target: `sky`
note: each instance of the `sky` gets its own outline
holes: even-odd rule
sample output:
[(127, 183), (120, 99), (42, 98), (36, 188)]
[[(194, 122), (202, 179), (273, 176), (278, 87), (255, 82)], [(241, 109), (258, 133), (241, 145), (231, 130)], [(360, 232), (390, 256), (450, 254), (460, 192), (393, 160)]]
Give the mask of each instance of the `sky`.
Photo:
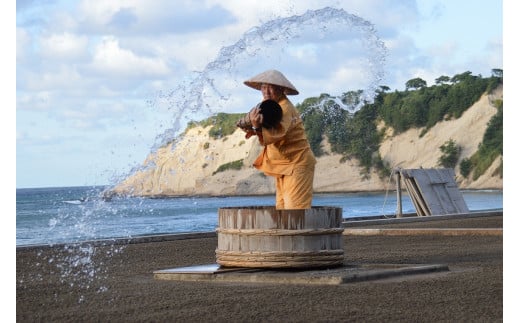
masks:
[[(407, 80), (419, 77), (432, 86), (438, 76), (451, 76), (469, 71), (475, 75), (490, 76), (493, 68), (503, 69), (503, 8), (501, 0), (432, 0), (270, 1), (214, 0), (198, 1), (160, 0), (93, 1), (49, 0), (17, 0), (16, 5), (15, 35), (16, 122), (9, 122), (16, 127), (16, 188), (76, 186), (115, 184), (140, 165), (151, 151), (179, 134), (189, 120), (204, 118), (216, 112), (246, 113), (260, 98), (260, 93), (243, 85), (244, 80), (268, 69), (279, 69), (301, 93), (290, 98), (295, 104), (322, 93), (337, 95), (347, 91), (361, 89), (368, 94), (382, 84), (393, 90), (403, 90)], [(336, 14), (337, 21), (327, 16), (325, 8)]]

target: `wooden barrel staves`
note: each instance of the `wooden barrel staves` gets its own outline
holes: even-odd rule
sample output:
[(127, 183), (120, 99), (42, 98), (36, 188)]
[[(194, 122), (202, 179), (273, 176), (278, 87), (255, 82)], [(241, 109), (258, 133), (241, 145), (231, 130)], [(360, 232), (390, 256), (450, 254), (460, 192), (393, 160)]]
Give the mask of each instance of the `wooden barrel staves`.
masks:
[(219, 225), (217, 229), (218, 241), (216, 252), (216, 260), (219, 265), (227, 267), (279, 268), (305, 268), (328, 267), (343, 265), (344, 255), (343, 246), (342, 209), (337, 207), (317, 206), (309, 209), (293, 210), (276, 210), (274, 206), (251, 206), (249, 207), (228, 207), (220, 208), (218, 212), (219, 220)]

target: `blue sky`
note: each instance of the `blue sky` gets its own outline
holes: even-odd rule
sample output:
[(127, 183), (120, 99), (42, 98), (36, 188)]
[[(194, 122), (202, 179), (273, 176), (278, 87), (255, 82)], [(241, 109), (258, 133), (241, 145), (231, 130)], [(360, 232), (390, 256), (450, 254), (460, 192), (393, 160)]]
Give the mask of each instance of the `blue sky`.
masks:
[[(150, 151), (165, 139), (171, 138), (192, 118), (204, 117), (213, 112), (246, 112), (261, 96), (242, 84), (243, 80), (270, 68), (280, 69), (300, 91), (300, 95), (291, 98), (294, 104), (321, 93), (339, 94), (343, 91), (372, 88), (374, 83), (401, 90), (408, 79), (420, 77), (431, 84), (441, 75), (451, 76), (467, 71), (487, 77), (493, 68), (503, 68), (503, 29), (502, 2), (495, 0), (460, 1), (444, 0), (410, 1), (394, 0), (324, 1), (297, 1), (282, 3), (275, 1), (210, 0), (204, 1), (35, 1), (16, 1), (16, 72), (16, 188), (114, 184), (143, 162)], [(230, 70), (225, 70), (221, 49), (232, 46), (272, 21), (285, 22), (290, 17), (317, 11), (326, 7), (341, 9), (361, 24), (374, 26), (374, 34), (384, 46), (384, 60), (359, 43), (367, 35), (355, 28), (327, 26), (327, 33), (304, 31), (297, 37), (263, 47), (257, 54), (237, 55)], [(206, 81), (201, 105), (211, 107), (198, 109), (190, 98), (188, 110), (182, 112), (183, 97), (194, 93), (185, 86), (201, 75), (206, 75), (216, 82), (216, 93)], [(257, 43), (246, 46), (247, 51), (261, 45)], [(285, 36), (273, 29), (271, 36)], [(211, 68), (216, 61), (219, 68)]]

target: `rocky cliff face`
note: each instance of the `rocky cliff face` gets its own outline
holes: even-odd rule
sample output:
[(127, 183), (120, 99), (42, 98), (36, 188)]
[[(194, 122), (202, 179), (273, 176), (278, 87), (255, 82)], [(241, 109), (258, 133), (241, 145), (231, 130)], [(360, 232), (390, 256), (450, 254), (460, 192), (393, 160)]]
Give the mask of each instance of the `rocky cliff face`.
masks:
[[(262, 149), (255, 137), (245, 140), (243, 131), (237, 130), (231, 135), (218, 140), (211, 139), (208, 134), (210, 127), (204, 128), (198, 127), (189, 130), (182, 138), (159, 149), (147, 157), (141, 170), (130, 176), (113, 188), (112, 193), (142, 196), (213, 195), (244, 195), (273, 194), (275, 190), (273, 179), (265, 176), (252, 166), (253, 161)], [(476, 152), (485, 132), (488, 122), (497, 110), (492, 104), (493, 100), (502, 98), (502, 87), (490, 95), (485, 95), (458, 119), (440, 122), (420, 138), (421, 129), (413, 129), (395, 136), (390, 128), (386, 133), (386, 137), (379, 150), (381, 157), (393, 168), (435, 168), (441, 153), (439, 147), (452, 138), (462, 149), (460, 158), (466, 158)], [(325, 139), (323, 143), (328, 155), (318, 158), (314, 181), (314, 192), (341, 192), (382, 191), (396, 188), (392, 179), (380, 179), (376, 173), (362, 174), (362, 170), (354, 159), (342, 163), (340, 155), (330, 153)], [(457, 183), (461, 189), (503, 189), (503, 179), (492, 175), (502, 162), (500, 156), (482, 177), (475, 181), (461, 177), (458, 165), (455, 170)], [(219, 166), (243, 159), (243, 167), (239, 170), (231, 170), (216, 172)]]

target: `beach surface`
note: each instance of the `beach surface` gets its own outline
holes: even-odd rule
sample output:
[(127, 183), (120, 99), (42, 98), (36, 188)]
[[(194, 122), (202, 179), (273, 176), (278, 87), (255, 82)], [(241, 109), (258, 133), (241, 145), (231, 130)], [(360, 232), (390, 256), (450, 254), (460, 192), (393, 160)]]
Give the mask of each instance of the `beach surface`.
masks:
[[(363, 282), (327, 285), (182, 281), (154, 280), (153, 271), (171, 268), (199, 265), (215, 264), (216, 234), (192, 234), (179, 239), (141, 239), (122, 244), (87, 244), (81, 247), (49, 246), (18, 247), (16, 251), (16, 321), (21, 322), (178, 322), (199, 321), (222, 322), (388, 322), (392, 321), (413, 322), (494, 322), (503, 321), (503, 235), (443, 235), (431, 233), (392, 236), (379, 234), (344, 236), (345, 265), (375, 264), (441, 264), (449, 266), (449, 271), (415, 275), (409, 275)], [(373, 225), (365, 228), (503, 228), (503, 216), (493, 216)]]

